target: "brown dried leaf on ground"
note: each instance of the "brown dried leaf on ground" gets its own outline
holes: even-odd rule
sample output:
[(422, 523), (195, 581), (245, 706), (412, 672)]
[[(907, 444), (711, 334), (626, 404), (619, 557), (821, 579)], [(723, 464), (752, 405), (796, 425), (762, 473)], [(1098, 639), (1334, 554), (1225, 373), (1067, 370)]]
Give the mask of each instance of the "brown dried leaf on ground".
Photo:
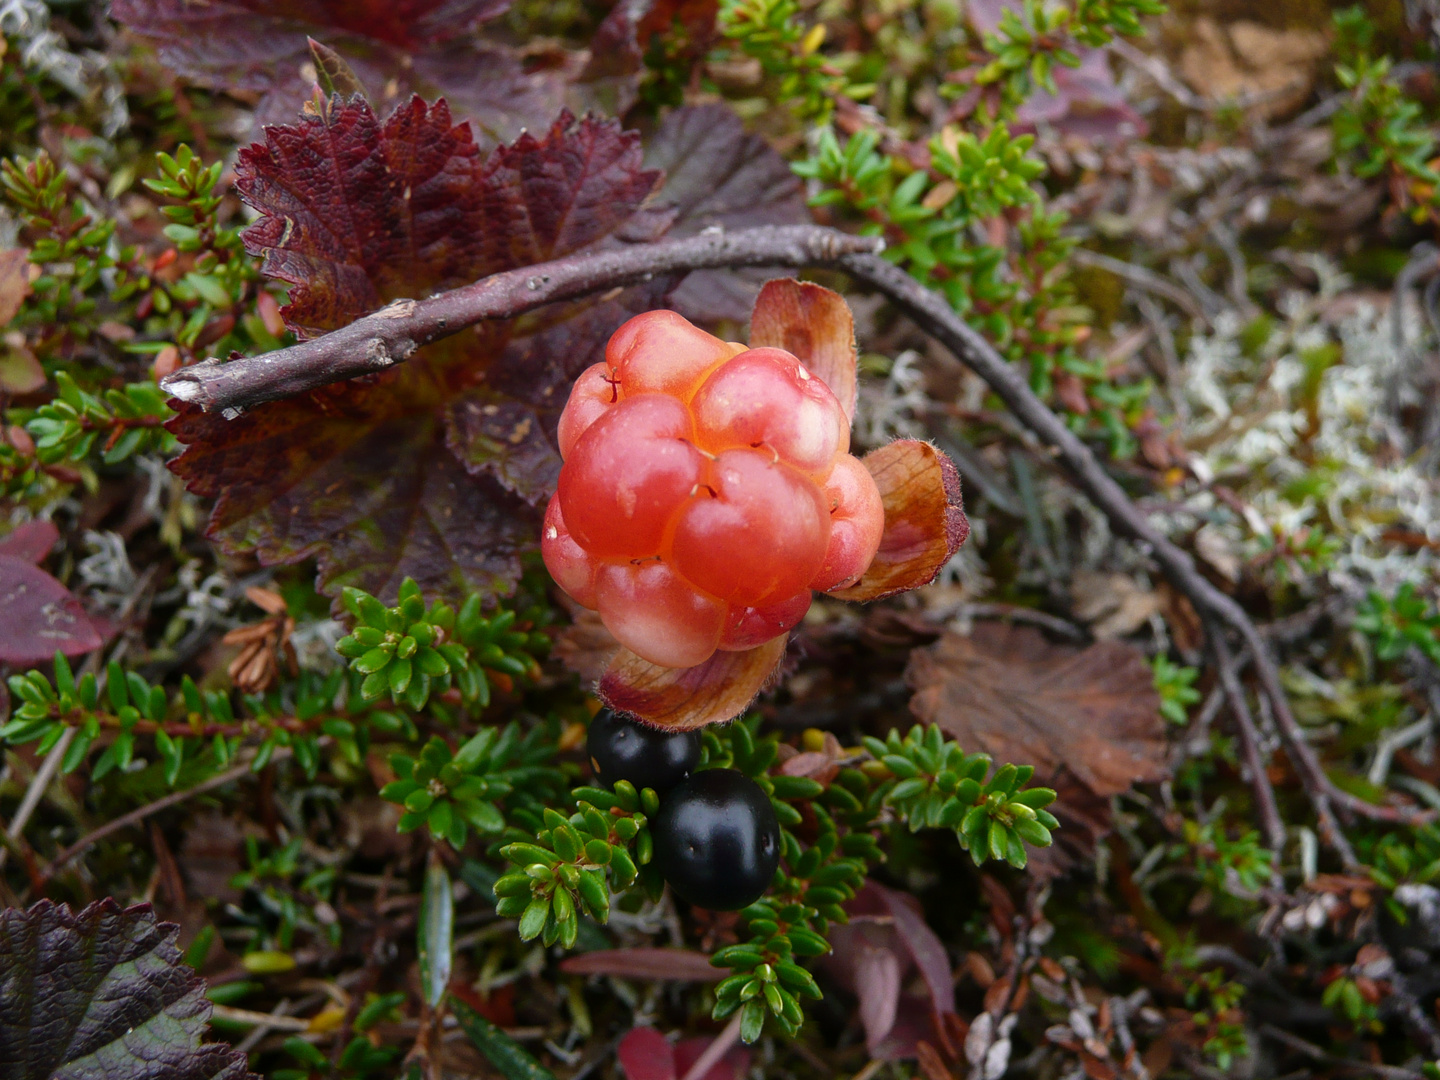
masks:
[(1309, 30), (1276, 30), (1243, 19), (1224, 27), (1205, 16), (1195, 19), (1179, 62), (1184, 79), (1197, 91), (1217, 100), (1237, 100), (1252, 105), (1268, 119), (1283, 117), (1304, 103), (1313, 85), (1317, 62), (1328, 53), (1328, 40), (1322, 32)]
[(1100, 640), (1122, 637), (1135, 632), (1162, 610), (1159, 593), (1143, 588), (1126, 574), (1081, 571), (1075, 574), (1071, 586), (1075, 617), (1090, 625), (1091, 631)]
[(1107, 796), (1124, 791), (1135, 783), (1155, 781), (1166, 775), (1164, 730), (1151, 671), (1138, 649), (1116, 642), (1100, 642), (1083, 649), (1054, 645), (1031, 627), (986, 623), (967, 637), (948, 631), (934, 646), (913, 652), (905, 676), (914, 691), (910, 709), (923, 722), (937, 724), (970, 751), (985, 751), (1001, 762), (1032, 762), (1042, 781), (1064, 765), (1096, 795)]
[(15, 317), (30, 291), (29, 264), (29, 251), (21, 248), (0, 251), (0, 326), (6, 325)]

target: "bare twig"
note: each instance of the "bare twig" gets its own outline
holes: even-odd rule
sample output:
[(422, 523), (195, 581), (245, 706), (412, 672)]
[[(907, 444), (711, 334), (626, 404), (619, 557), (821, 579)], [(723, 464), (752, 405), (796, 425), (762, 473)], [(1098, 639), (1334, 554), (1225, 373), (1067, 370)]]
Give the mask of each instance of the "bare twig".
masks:
[(843, 255), (877, 251), (882, 241), (817, 226), (764, 227), (730, 233), (716, 227), (692, 237), (572, 256), (503, 273), (421, 300), (399, 300), (332, 333), (270, 353), (223, 363), (212, 358), (162, 379), (163, 388), (181, 400), (234, 415), (246, 407), (303, 393), (327, 384), (377, 372), (409, 358), (419, 347), (487, 319), (510, 318), (555, 301), (569, 300), (672, 273), (719, 267), (832, 265)]
[[(31, 781), (6, 833), (11, 841), (20, 842), (23, 831), (34, 811), (43, 797), (59, 768), (64, 756), (75, 736), (77, 728), (68, 727), (52, 748)], [(9, 852), (9, 847), (0, 848), (0, 868), (4, 868)]]
[(1047, 445), (1116, 530), (1144, 546), (1168, 579), (1203, 615), (1235, 631), (1253, 655), (1261, 692), (1272, 708), (1285, 749), (1310, 799), (1329, 844), (1347, 861), (1353, 857), (1334, 822), (1331, 805), (1353, 815), (1392, 822), (1421, 820), (1430, 816), (1407, 807), (1374, 806), (1334, 786), (1291, 711), (1266, 641), (1239, 603), (1203, 577), (1188, 554), (1157, 530), (1105, 469), (1097, 457), (1030, 388), (1023, 373), (1009, 363), (941, 297), (873, 253), (879, 242), (820, 227), (794, 226), (727, 233), (716, 228), (689, 239), (575, 256), (502, 274), (420, 301), (402, 301), (321, 338), (259, 357), (187, 368), (165, 379), (165, 388), (184, 400), (225, 411), (288, 396), (388, 366), (413, 354), (416, 348), (487, 318), (509, 317), (550, 302), (571, 299), (660, 274), (703, 268), (775, 265), (838, 267), (882, 294), (984, 380), (1023, 425)]
[(1139, 288), (1171, 301), (1193, 318), (1209, 325), (1210, 319), (1198, 301), (1186, 290), (1155, 271), (1119, 259), (1078, 247), (1071, 255), (1072, 259), (1080, 265), (1103, 270), (1120, 277)]
[(1279, 1027), (1269, 1023), (1260, 1025), (1260, 1032), (1267, 1037), (1281, 1043), (1319, 1063), (1369, 1076), (1379, 1077), (1385, 1080), (1420, 1080), (1421, 1074), (1408, 1069), (1335, 1056), (1321, 1048)]
[(1290, 709), (1266, 641), (1237, 601), (1202, 576), (1189, 555), (1152, 526), (1082, 440), (1032, 392), (1023, 373), (1006, 362), (984, 337), (957, 316), (943, 298), (924, 287), (900, 269), (875, 256), (860, 255), (841, 258), (841, 266), (856, 279), (884, 293), (888, 299), (980, 376), (1023, 424), (1047, 442), (1084, 491), (1109, 520), (1113, 528), (1144, 545), (1172, 585), (1187, 596), (1197, 610), (1236, 631), (1253, 654), (1262, 692), (1270, 701), (1285, 748), (1311, 800), (1330, 845), (1344, 858), (1351, 857), (1344, 837), (1333, 826), (1331, 803), (1359, 816), (1388, 821), (1415, 820), (1421, 816), (1411, 809), (1372, 805), (1337, 788), (1328, 777)]
[(741, 1028), (741, 1012), (737, 1011), (725, 1028), (710, 1044), (686, 1073), (682, 1080), (699, 1080), (707, 1075), (712, 1067), (721, 1060), (724, 1056), (739, 1039)]
[(1221, 684), (1236, 721), (1242, 755), (1257, 807), (1267, 846), (1277, 853), (1282, 852), (1286, 833), (1260, 750), (1258, 732), (1238, 676), (1234, 658), (1223, 634), (1213, 627), (1207, 627)]
[[(251, 772), (251, 764), (247, 761), (183, 791), (175, 792), (129, 812), (102, 825), (60, 852), (43, 873), (48, 878), (95, 843), (120, 830), (143, 821), (150, 815), (241, 778)], [(288, 747), (279, 747), (271, 756), (272, 763), (290, 756), (292, 752)]]

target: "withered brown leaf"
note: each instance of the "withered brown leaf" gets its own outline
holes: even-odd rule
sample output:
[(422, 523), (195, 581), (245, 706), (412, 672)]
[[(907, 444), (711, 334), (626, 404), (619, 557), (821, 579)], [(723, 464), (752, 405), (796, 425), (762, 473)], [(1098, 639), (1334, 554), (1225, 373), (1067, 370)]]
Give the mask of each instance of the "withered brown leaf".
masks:
[(1083, 649), (1051, 644), (1036, 629), (1009, 624), (982, 624), (968, 637), (949, 631), (933, 646), (912, 652), (905, 678), (914, 691), (910, 709), (923, 722), (937, 724), (969, 751), (984, 751), (1000, 762), (1033, 763), (1041, 781), (1063, 765), (1096, 795), (1112, 796), (1137, 783), (1157, 781), (1166, 775), (1164, 729), (1151, 671), (1139, 650), (1117, 641), (1100, 642)]

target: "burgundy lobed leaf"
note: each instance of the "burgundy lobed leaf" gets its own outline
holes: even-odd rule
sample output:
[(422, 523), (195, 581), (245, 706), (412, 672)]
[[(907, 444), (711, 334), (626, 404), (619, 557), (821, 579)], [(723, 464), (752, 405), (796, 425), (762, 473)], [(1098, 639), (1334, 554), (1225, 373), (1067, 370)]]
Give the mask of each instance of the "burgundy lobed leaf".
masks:
[(821, 286), (792, 279), (775, 279), (765, 283), (757, 297), (751, 317), (750, 347), (780, 347), (796, 356), (832, 390), (849, 420), (853, 422), (858, 392), (857, 362), (853, 315), (843, 296)]
[[(738, 229), (763, 226), (803, 224), (812, 221), (801, 182), (781, 155), (762, 137), (747, 133), (740, 118), (725, 105), (709, 104), (677, 109), (668, 114), (646, 146), (645, 164), (664, 171), (665, 181), (650, 203), (652, 207), (673, 213), (668, 235), (679, 237), (692, 235), (708, 228)], [(709, 324), (724, 318), (742, 324), (750, 314), (761, 284), (778, 275), (775, 269), (758, 268), (738, 271), (703, 271), (690, 274), (672, 295), (672, 306), (694, 322)]]
[(215, 0), (113, 0), (110, 14), (138, 37), (155, 46), (163, 63), (197, 84), (224, 91), (243, 90), (264, 94), (255, 111), (253, 132), (258, 136), (266, 125), (290, 123), (311, 95), (315, 65), (307, 43), (310, 37), (335, 50), (387, 110), (415, 93), (430, 97), (443, 96), (491, 142), (513, 140), (525, 129), (543, 129), (567, 99), (567, 89), (578, 73), (578, 64), (547, 64), (528, 71), (524, 58), (512, 47), (480, 38), (476, 30), (508, 9), (509, 0), (412, 0), (391, 4), (375, 0)]
[(0, 909), (0, 1074), (8, 1080), (104, 1080), (113, 1076), (134, 1080), (249, 1080), (246, 1055), (225, 1044), (201, 1042), (211, 1010), (203, 980), (183, 964), (176, 943), (178, 925), (158, 922), (148, 904), (124, 908), (107, 898), (76, 913), (46, 900), (27, 909)]
[(263, 215), (242, 234), (249, 252), (263, 258), (263, 273), (294, 285), (282, 316), (299, 335), (310, 336), (336, 329), (394, 299), (458, 285), (471, 279), (470, 269), (482, 263), (476, 235), (482, 219), (481, 155), (467, 124), (454, 124), (445, 101), (430, 106), (414, 97), (382, 123), (367, 102), (353, 101), (299, 119), (294, 125), (266, 128), (265, 141), (240, 151), (235, 188), (242, 198)]
[(622, 648), (611, 661), (597, 688), (597, 694), (606, 705), (656, 727), (679, 731), (692, 730), (734, 718), (742, 713), (775, 674), (784, 656), (788, 636), (782, 635), (754, 648), (740, 652), (718, 651), (702, 664), (686, 669), (665, 668), (651, 663)]
[(885, 527), (877, 557), (856, 585), (833, 591), (831, 595), (849, 601), (870, 601), (916, 588), (932, 581), (969, 535), (969, 524), (962, 508), (959, 473), (947, 455), (926, 442), (910, 439), (898, 440), (871, 452), (862, 459), (880, 489), (885, 512)]
[[(182, 404), (169, 427), (187, 448), (172, 466), (195, 493), (216, 499), (207, 533), (229, 551), (252, 551), (266, 565), (318, 558), (321, 587), (330, 593), (349, 583), (390, 598), (406, 575), (429, 594), (457, 599), (473, 589), (489, 595), (507, 592), (519, 573), (518, 555), (536, 544), (539, 522), (530, 505), (546, 492), (555, 474), (554, 426), (570, 382), (596, 347), (632, 312), (658, 300), (663, 281), (607, 302), (553, 307), (512, 322), (486, 324), (428, 346), (409, 362), (227, 419)], [(413, 99), (382, 122), (364, 100), (335, 101), (288, 127), (274, 128), (239, 157), (237, 188), (263, 216), (244, 235), (269, 274), (294, 285), (284, 316), (302, 335), (324, 332), (393, 301), (448, 288), (533, 260), (552, 258), (604, 239), (632, 215), (658, 179), (642, 165), (638, 138), (611, 121), (562, 115), (540, 138), (528, 136), (485, 157), (466, 126), (453, 124), (446, 105)]]
[(67, 656), (81, 655), (100, 647), (104, 638), (78, 600), (55, 578), (34, 566), (28, 558), (0, 553), (0, 610), (6, 614), (0, 625), (0, 663), (20, 666), (40, 663), (53, 658), (57, 650)]

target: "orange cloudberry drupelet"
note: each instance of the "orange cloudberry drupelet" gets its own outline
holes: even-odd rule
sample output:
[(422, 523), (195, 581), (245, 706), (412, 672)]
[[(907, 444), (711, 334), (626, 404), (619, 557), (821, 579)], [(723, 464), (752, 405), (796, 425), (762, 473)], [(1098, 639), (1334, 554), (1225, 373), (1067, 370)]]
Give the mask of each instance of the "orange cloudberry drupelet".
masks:
[(701, 664), (717, 650), (748, 650), (790, 630), (809, 609), (812, 590), (829, 591), (857, 581), (875, 557), (885, 522), (880, 494), (867, 469), (849, 453), (848, 418), (829, 387), (787, 351), (723, 342), (670, 311), (653, 311), (632, 318), (612, 336), (604, 360), (579, 376), (559, 423), (558, 440), (564, 464), (543, 523), (542, 554), (555, 581), (579, 604), (596, 610), (617, 641), (651, 663), (676, 668)]

